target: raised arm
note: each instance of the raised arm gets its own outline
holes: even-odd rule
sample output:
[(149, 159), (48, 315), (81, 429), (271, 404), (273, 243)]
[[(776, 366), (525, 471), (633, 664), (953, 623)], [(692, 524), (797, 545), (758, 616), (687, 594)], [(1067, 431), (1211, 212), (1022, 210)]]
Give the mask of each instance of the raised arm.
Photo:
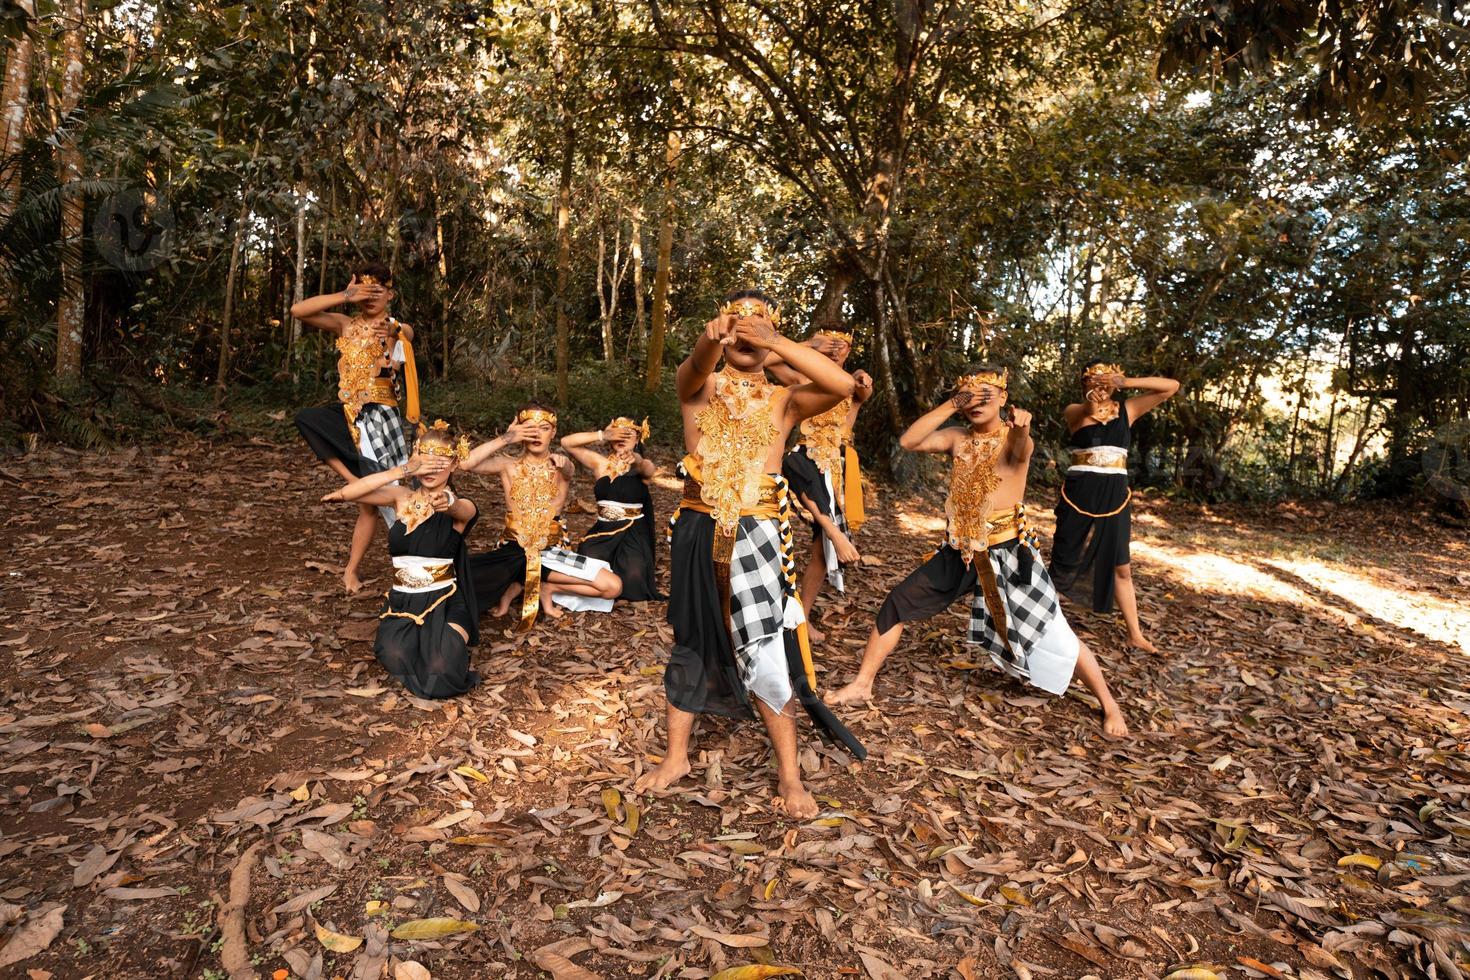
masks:
[(523, 430), (520, 423), (513, 423), (504, 434), (481, 444), (472, 449), (460, 469), (469, 472), (485, 473), (498, 471), (498, 466), (493, 470), (489, 468), (493, 457), (510, 446), (521, 442), (524, 438)]
[(680, 365), (676, 377), (677, 392), (681, 402), (692, 400), (700, 393), (717, 366), (724, 346), (733, 335), (736, 318), (734, 314), (722, 314), (709, 322), (692, 351)]
[(602, 431), (589, 431), (570, 434), (560, 440), (560, 446), (580, 464), (590, 471), (595, 479), (602, 477), (606, 463), (606, 456), (587, 447), (608, 441), (608, 431)]
[(941, 426), (958, 410), (963, 409), (973, 397), (969, 391), (961, 391), (943, 402), (911, 424), (900, 437), (900, 445), (906, 450), (913, 452), (940, 453), (952, 453), (955, 442), (955, 430), (941, 430)]
[(1177, 393), (1181, 384), (1174, 378), (1152, 377), (1122, 378), (1119, 387), (1141, 390), (1144, 393), (1128, 398), (1125, 403), (1130, 425), (1135, 421)]
[(777, 382), (783, 385), (793, 387), (806, 383), (808, 379), (789, 365), (785, 361), (777, 351), (773, 350), (768, 356), (763, 366), (767, 372), (775, 378)]
[(824, 354), (776, 334), (768, 322), (755, 319), (742, 324), (738, 329), (743, 338), (754, 344), (764, 346), (781, 356), (782, 361), (808, 379), (805, 383), (790, 389), (786, 410), (797, 420), (809, 418), (827, 411), (854, 393), (855, 383), (852, 377)]
[(358, 301), (369, 295), (370, 290), (382, 288), (361, 286), (354, 275), (344, 291), (310, 297), (292, 305), (290, 312), (293, 317), (312, 327), (334, 333), (340, 333), (345, 325), (351, 321), (345, 314), (330, 312), (334, 307)]
[(1008, 461), (1014, 465), (1022, 465), (1028, 463), (1034, 450), (1034, 443), (1030, 431), (1032, 415), (1028, 410), (1012, 408), (1012, 417), (1007, 423), (1008, 429), (1005, 441), (1005, 453)]

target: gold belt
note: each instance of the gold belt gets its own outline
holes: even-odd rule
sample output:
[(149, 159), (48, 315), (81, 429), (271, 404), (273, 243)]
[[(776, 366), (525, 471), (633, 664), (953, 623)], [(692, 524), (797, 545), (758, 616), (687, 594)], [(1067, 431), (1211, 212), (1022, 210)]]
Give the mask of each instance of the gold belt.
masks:
[(1076, 449), (1071, 451), (1073, 465), (1084, 465), (1107, 468), (1127, 470), (1127, 460), (1125, 455), (1121, 457), (1110, 453), (1103, 453), (1087, 449)]
[(640, 518), (643, 512), (643, 505), (639, 503), (625, 503), (610, 501), (599, 501), (597, 505), (597, 515), (599, 520), (606, 521), (619, 521)]
[[(781, 515), (778, 489), (773, 485), (762, 485), (760, 499), (754, 507), (742, 508), (739, 516), (763, 519), (779, 519)], [(702, 484), (692, 477), (686, 477), (682, 497), (678, 508), (704, 513), (712, 513), (712, 507), (704, 501), (701, 496)]]
[(443, 562), (419, 566), (395, 568), (395, 585), (405, 588), (419, 589), (453, 580), (455, 578), (453, 561), (447, 560)]

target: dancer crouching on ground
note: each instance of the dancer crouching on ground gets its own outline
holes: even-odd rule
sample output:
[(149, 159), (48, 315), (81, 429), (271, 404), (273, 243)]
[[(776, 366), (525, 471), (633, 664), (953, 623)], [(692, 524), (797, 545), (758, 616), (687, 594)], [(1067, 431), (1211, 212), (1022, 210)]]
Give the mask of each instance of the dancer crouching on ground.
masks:
[(392, 508), (396, 517), (388, 532), (388, 546), (394, 568), (394, 583), (385, 600), (375, 641), (375, 655), (386, 670), (418, 697), (440, 699), (465, 693), (480, 683), (480, 676), (469, 668), (469, 648), (479, 641), (474, 591), (469, 588), (468, 557), (465, 541), (479, 514), (471, 500), (456, 496), (449, 485), (450, 476), (469, 450), (464, 438), (453, 439), (448, 424), (440, 420), (430, 429), (420, 429), (414, 453), (405, 464), (363, 477), (321, 498), (325, 501), (349, 501)]
[[(506, 615), (516, 597), (521, 597), (519, 631), (527, 631), (534, 625), (539, 611), (554, 619), (563, 615), (555, 603), (609, 612), (622, 585), (607, 563), (567, 550), (566, 526), (560, 515), (567, 499), (572, 461), (549, 451), (556, 434), (557, 416), (546, 406), (533, 401), (522, 407), (506, 433), (473, 449), (464, 465), (465, 471), (499, 475), (507, 503), (505, 537), (492, 552), (471, 556), (471, 567), (477, 597), (483, 606), (493, 606), (496, 617)], [(511, 445), (523, 446), (519, 457), (496, 455)], [(577, 598), (594, 602), (575, 602)]]
[[(613, 419), (603, 431), (570, 434), (561, 440), (561, 447), (592, 474), (598, 519), (580, 539), (576, 549), (579, 554), (606, 561), (622, 583), (618, 598), (629, 601), (665, 600), (656, 587), (656, 542), (653, 503), (648, 485), (658, 471), (654, 463), (643, 456), (644, 443), (651, 435), (647, 419), (640, 424), (625, 416)], [(605, 455), (590, 448), (600, 442), (612, 451)]]
[[(890, 592), (871, 631), (857, 677), (829, 700), (835, 705), (871, 700), (873, 684), (885, 659), (896, 648), (906, 623), (931, 618), (965, 595), (972, 596), (968, 641), (986, 648), (997, 667), (1054, 695), (1065, 693), (1075, 668), (1102, 708), (1104, 734), (1115, 737), (1127, 734), (1126, 723), (1091, 650), (1076, 637), (1060, 611), (1056, 594), (1024, 519), (1023, 501), (1033, 447), (1029, 412), (1015, 408), (1011, 422), (1002, 421), (1001, 412), (1007, 401), (1007, 372), (991, 365), (975, 365), (958, 381), (956, 395), (911, 424), (900, 440), (904, 449), (952, 456), (952, 476), (946, 508), (947, 536), (937, 552)], [(968, 421), (968, 427), (939, 428), (957, 411)]]

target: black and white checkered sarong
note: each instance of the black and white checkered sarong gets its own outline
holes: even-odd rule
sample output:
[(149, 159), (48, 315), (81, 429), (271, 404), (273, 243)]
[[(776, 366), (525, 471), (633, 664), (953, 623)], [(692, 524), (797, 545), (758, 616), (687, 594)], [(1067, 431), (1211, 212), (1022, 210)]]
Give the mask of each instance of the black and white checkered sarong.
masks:
[(784, 596), (782, 580), (782, 555), (780, 526), (777, 520), (745, 517), (740, 520), (740, 528), (732, 554), (730, 572), (731, 634), (738, 658), (742, 649), (764, 638), (782, 633), (784, 619)]
[(1025, 544), (1010, 548), (991, 548), (987, 554), (976, 554), (974, 561), (990, 561), (995, 571), (997, 587), (1005, 610), (1010, 649), (1002, 642), (986, 604), (982, 589), (977, 585), (972, 601), (968, 640), (986, 649), (999, 662), (1004, 660), (1025, 671), (1025, 660), (1059, 612), (1055, 589), (1043, 562), (1033, 551), (1029, 554), (1029, 572), (1021, 567), (1020, 555)]
[(371, 403), (363, 406), (356, 419), (359, 436), (359, 453), (362, 459), (364, 474), (386, 470), (406, 463), (409, 456), (409, 447), (401, 418), (396, 408), (392, 406)]

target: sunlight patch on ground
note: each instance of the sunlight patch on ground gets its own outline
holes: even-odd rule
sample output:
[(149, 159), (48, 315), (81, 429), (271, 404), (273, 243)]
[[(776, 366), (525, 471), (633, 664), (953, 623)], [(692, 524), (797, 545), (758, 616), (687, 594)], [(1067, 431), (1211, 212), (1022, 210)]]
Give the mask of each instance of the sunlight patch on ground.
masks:
[(1303, 591), (1255, 567), (1216, 553), (1160, 546), (1134, 539), (1131, 545), (1132, 555), (1145, 558), (1150, 563), (1165, 566), (1173, 576), (1196, 591), (1256, 597), (1305, 607), (1316, 604), (1312, 597)]
[(1433, 640), (1457, 647), (1464, 653), (1470, 654), (1470, 614), (1461, 605), (1414, 591), (1390, 580), (1374, 581), (1376, 569), (1366, 568), (1359, 571), (1349, 571), (1316, 561), (1266, 558), (1264, 563), (1298, 577), (1380, 619)]
[(919, 535), (926, 538), (942, 533), (947, 525), (943, 516), (928, 515), (904, 510), (897, 513), (897, 521), (900, 528), (910, 533)]

